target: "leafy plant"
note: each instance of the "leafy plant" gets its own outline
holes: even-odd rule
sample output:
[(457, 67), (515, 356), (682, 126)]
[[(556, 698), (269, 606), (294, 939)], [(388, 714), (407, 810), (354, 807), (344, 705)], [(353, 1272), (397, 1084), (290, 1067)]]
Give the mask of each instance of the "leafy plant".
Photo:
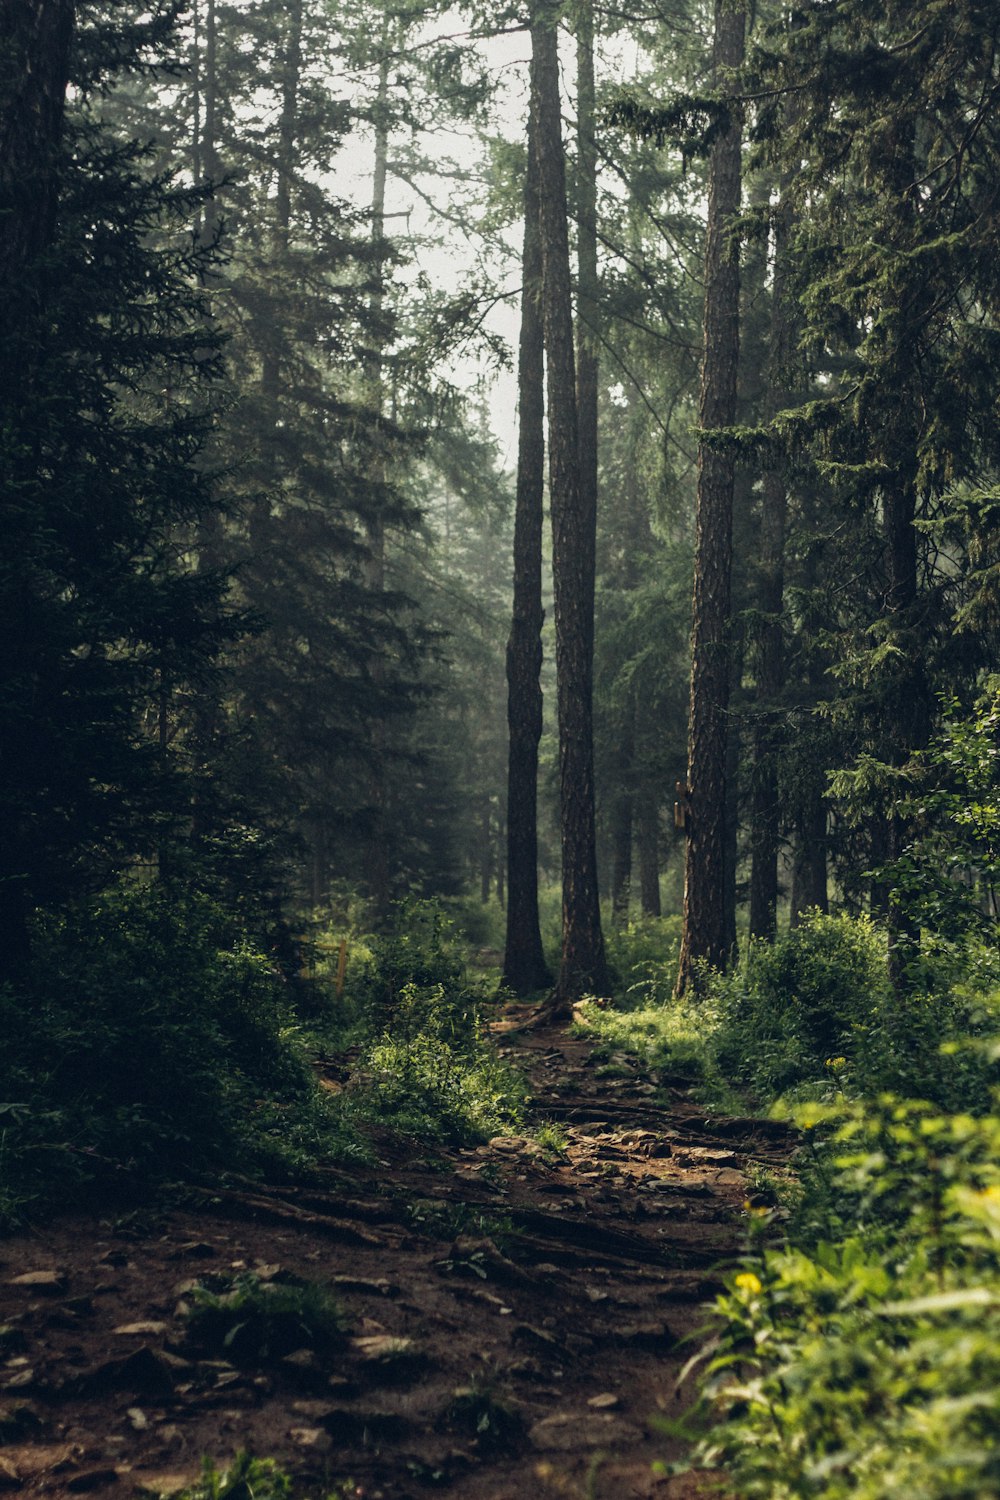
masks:
[(189, 1337), (197, 1344), (240, 1364), (255, 1364), (283, 1356), (303, 1347), (322, 1352), (340, 1344), (344, 1326), (342, 1310), (330, 1290), (319, 1284), (286, 1277), (265, 1282), (250, 1273), (237, 1278), (231, 1285), (219, 1290), (204, 1285), (194, 1288), (188, 1320)]
[(293, 1493), (291, 1480), (273, 1459), (258, 1459), (243, 1451), (238, 1455), (228, 1470), (220, 1471), (210, 1459), (204, 1459), (202, 1477), (196, 1484), (187, 1487), (176, 1496), (176, 1500), (290, 1500)]
[(716, 1302), (716, 1339), (708, 1359), (704, 1401), (711, 1428), (698, 1448), (698, 1465), (724, 1469), (740, 1495), (778, 1500), (853, 1497), (876, 1500), (910, 1494), (937, 1500), (978, 1500), (997, 1491), (1000, 1474), (1000, 1117), (947, 1114), (886, 1096), (876, 1105), (809, 1106), (797, 1115), (807, 1133), (825, 1132), (815, 1150), (792, 1247), (768, 1248), (765, 1237)]

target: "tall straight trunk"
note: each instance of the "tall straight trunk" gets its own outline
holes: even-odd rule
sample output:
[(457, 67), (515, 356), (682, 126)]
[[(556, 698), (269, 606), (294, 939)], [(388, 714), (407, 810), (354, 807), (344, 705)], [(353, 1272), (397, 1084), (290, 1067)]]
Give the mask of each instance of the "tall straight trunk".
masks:
[[(778, 703), (784, 682), (784, 641), (782, 621), (787, 494), (786, 472), (783, 466), (770, 468), (764, 475), (762, 487), (758, 594), (759, 628), (757, 646), (757, 698), (753, 742), (753, 780), (751, 814), (752, 851), (749, 928), (752, 936), (772, 941), (776, 931), (780, 818), (777, 754), (780, 742)], [(786, 196), (788, 184), (782, 183), (783, 199), (776, 215), (770, 325), (770, 390), (769, 413), (772, 417), (788, 403), (788, 371), (791, 337), (787, 282), (787, 256), (792, 214)]]
[[(725, 853), (726, 754), (730, 676), (729, 645), (731, 593), (734, 460), (730, 454), (699, 442), (688, 765), (684, 919), (677, 992), (683, 994), (695, 985), (701, 964), (723, 969), (728, 959), (724, 913)], [(705, 430), (730, 426), (735, 419), (739, 346), (739, 253), (730, 225), (740, 206), (742, 115), (734, 102), (728, 127), (713, 146), (710, 168), (705, 277), (704, 339), (699, 424)], [(714, 52), (715, 74), (740, 66), (744, 52), (745, 18), (741, 8), (716, 0)]]
[[(596, 349), (600, 310), (598, 277), (596, 107), (593, 0), (582, 0), (577, 10), (576, 33), (577, 91), (577, 160), (576, 167), (577, 267), (576, 376), (580, 489), (580, 511), (582, 539), (590, 551), (584, 560), (588, 575), (584, 584), (593, 600), (596, 569), (596, 527), (598, 488), (598, 394), (599, 372)], [(591, 631), (589, 649), (592, 657), (594, 612), (591, 606), (586, 621)]]
[[(728, 714), (725, 754), (725, 805), (723, 885), (722, 892), (723, 914), (723, 950), (727, 958), (735, 952), (737, 941), (737, 909), (740, 817), (739, 776), (743, 746), (742, 720), (738, 708)], [(743, 668), (743, 641), (733, 641), (730, 684), (730, 705), (738, 704)]]
[[(367, 863), (368, 884), (374, 916), (381, 921), (387, 917), (391, 900), (391, 863), (389, 843), (389, 792), (386, 767), (386, 739), (384, 723), (377, 716), (371, 730), (369, 781), (371, 821)], [(375, 145), (371, 214), (373, 243), (380, 246), (384, 243), (386, 183), (388, 170), (390, 47), (391, 22), (387, 15), (384, 22), (375, 111)], [(379, 418), (384, 414), (385, 403), (383, 350), (380, 345), (379, 321), (384, 307), (384, 262), (376, 263), (376, 286), (371, 299), (376, 345), (369, 362), (368, 375), (371, 404)], [(366, 523), (368, 556), (366, 571), (368, 588), (376, 598), (384, 594), (386, 581), (386, 541), (384, 519), (376, 510)], [(378, 658), (372, 664), (372, 676), (377, 688), (382, 686), (386, 675)], [(379, 459), (373, 477), (382, 483), (386, 478), (386, 464)]]
[(634, 805), (633, 792), (628, 780), (631, 766), (623, 763), (631, 750), (631, 745), (621, 744), (618, 770), (623, 778), (616, 787), (612, 805), (611, 850), (612, 859), (611, 890), (612, 919), (615, 926), (622, 927), (628, 923), (631, 900)]
[(821, 781), (817, 778), (807, 790), (794, 845), (790, 919), (792, 928), (799, 926), (803, 913), (815, 909), (825, 913), (828, 909), (827, 837), (827, 806)]
[(660, 917), (662, 913), (659, 876), (659, 807), (655, 794), (647, 788), (637, 793), (636, 804), (638, 824), (636, 832), (636, 839), (640, 870), (640, 902), (643, 916)]
[(540, 682), (542, 659), (542, 551), (544, 476), (544, 338), (542, 316), (542, 250), (539, 219), (538, 166), (534, 112), (529, 113), (528, 158), (524, 197), (524, 233), (518, 379), (518, 459), (515, 503), (513, 605), (506, 661), (508, 692), (507, 913), (503, 984), (520, 996), (550, 985), (553, 979), (544, 959), (538, 910), (537, 837), (538, 750), (543, 724), (543, 697)]
[[(303, 0), (292, 0), (287, 13), (284, 53), (282, 64), (282, 99), (279, 119), (274, 214), (275, 257), (280, 265), (286, 260), (290, 242), (295, 154), (298, 126), (299, 93), (302, 67)], [(262, 371), (262, 392), (266, 400), (277, 404), (280, 396), (281, 376), (279, 345), (280, 330), (274, 330), (264, 352)]]
[(532, 101), (537, 133), (543, 255), (543, 315), (548, 382), (548, 423), (558, 701), (563, 906), (561, 967), (553, 998), (561, 1005), (586, 993), (606, 994), (609, 985), (599, 907), (595, 839), (593, 734), (592, 723), (594, 575), (595, 540), (592, 515), (585, 514), (581, 501), (578, 428), (564, 156), (561, 135), (556, 11), (549, 5), (538, 7), (532, 22), (533, 87)]

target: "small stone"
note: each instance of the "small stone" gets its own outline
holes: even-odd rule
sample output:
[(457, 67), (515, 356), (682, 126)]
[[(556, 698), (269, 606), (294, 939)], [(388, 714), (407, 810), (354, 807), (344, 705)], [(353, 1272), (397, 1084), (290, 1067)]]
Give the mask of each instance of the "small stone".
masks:
[(169, 1330), (169, 1325), (161, 1321), (147, 1320), (117, 1326), (112, 1331), (113, 1336), (152, 1336), (157, 1337), (165, 1335)]
[(490, 1149), (504, 1153), (513, 1154), (523, 1151), (529, 1143), (526, 1138), (518, 1136), (496, 1136), (488, 1142)]
[(147, 1429), (149, 1425), (148, 1419), (145, 1413), (139, 1407), (132, 1407), (127, 1410), (127, 1415), (134, 1430), (139, 1431)]
[(619, 1418), (603, 1412), (562, 1412), (545, 1418), (534, 1424), (529, 1431), (529, 1438), (534, 1448), (545, 1451), (575, 1452), (582, 1448), (615, 1447), (632, 1441), (640, 1436), (639, 1430)]
[(67, 1289), (67, 1279), (63, 1274), (51, 1269), (44, 1269), (24, 1273), (10, 1280), (8, 1285), (47, 1295), (63, 1295)]
[(609, 1392), (604, 1392), (589, 1398), (587, 1402), (588, 1407), (598, 1410), (602, 1410), (615, 1408), (620, 1405), (620, 1399), (616, 1394)]
[(281, 1363), (287, 1367), (299, 1371), (310, 1372), (319, 1371), (319, 1362), (314, 1350), (307, 1348), (303, 1348), (292, 1352), (282, 1358)]
[(22, 1483), (21, 1477), (15, 1464), (4, 1456), (0, 1454), (0, 1488), (19, 1488)]
[(415, 1352), (412, 1338), (384, 1334), (375, 1334), (352, 1339), (351, 1344), (354, 1350), (366, 1361), (392, 1360), (410, 1356)]
[(290, 1428), (289, 1436), (296, 1445), (314, 1452), (326, 1453), (333, 1448), (333, 1441), (329, 1434), (321, 1428), (305, 1427)]
[(136, 1475), (135, 1480), (137, 1493), (152, 1500), (167, 1500), (199, 1482), (202, 1471), (198, 1468), (185, 1473), (177, 1472), (167, 1472)]
[(72, 1465), (74, 1458), (74, 1448), (68, 1444), (48, 1446), (37, 1446), (32, 1444), (7, 1447), (3, 1456), (15, 1469), (20, 1479), (28, 1479), (47, 1473), (59, 1472)]

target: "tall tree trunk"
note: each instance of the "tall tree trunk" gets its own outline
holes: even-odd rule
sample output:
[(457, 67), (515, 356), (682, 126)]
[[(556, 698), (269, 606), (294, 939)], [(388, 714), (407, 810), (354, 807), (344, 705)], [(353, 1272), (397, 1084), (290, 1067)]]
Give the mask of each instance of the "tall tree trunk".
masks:
[(659, 807), (655, 794), (646, 787), (637, 794), (636, 803), (638, 823), (636, 839), (640, 870), (640, 902), (643, 916), (660, 917), (662, 913), (659, 876)]
[(725, 796), (723, 907), (723, 950), (728, 961), (735, 952), (737, 944), (737, 886), (739, 855), (740, 809), (740, 771), (743, 737), (740, 707), (743, 660), (743, 641), (734, 639), (732, 646), (730, 689), (730, 704), (733, 709), (727, 716), (725, 759)]
[[(732, 533), (734, 463), (731, 453), (715, 450), (703, 441), (699, 443), (689, 734), (684, 919), (677, 992), (682, 995), (695, 985), (701, 963), (722, 969), (728, 959), (723, 896), (725, 873), (726, 746), (730, 679), (729, 638), (731, 607)], [(713, 146), (710, 169), (705, 276), (704, 342), (699, 423), (704, 430), (730, 426), (735, 418), (739, 345), (739, 250), (731, 234), (731, 221), (740, 208), (742, 118), (734, 101), (729, 124)], [(744, 52), (745, 17), (741, 8), (716, 0), (714, 55), (715, 76), (740, 65)]]
[[(389, 843), (389, 790), (387, 782), (385, 725), (377, 716), (371, 730), (371, 759), (369, 769), (369, 795), (372, 813), (367, 865), (368, 886), (375, 920), (385, 921), (391, 903), (391, 863)], [(390, 48), (391, 22), (388, 15), (384, 22), (375, 111), (375, 149), (371, 214), (373, 243), (384, 244), (386, 183), (388, 169)], [(384, 362), (378, 327), (384, 304), (384, 261), (376, 265), (376, 288), (371, 297), (376, 346), (369, 363), (368, 375), (371, 401), (378, 417), (384, 415), (385, 397), (383, 386)], [(367, 522), (367, 586), (376, 598), (384, 594), (386, 579), (386, 542), (384, 518), (376, 511)], [(384, 683), (385, 673), (378, 659), (372, 664), (372, 675), (377, 689)], [(385, 482), (386, 465), (380, 460), (374, 479)]]
[(537, 858), (537, 794), (538, 750), (543, 724), (543, 697), (540, 682), (542, 658), (541, 632), (544, 619), (542, 599), (542, 550), (544, 475), (544, 339), (542, 317), (542, 251), (539, 218), (538, 166), (534, 112), (529, 112), (528, 157), (524, 197), (525, 214), (518, 380), (518, 460), (515, 507), (513, 604), (511, 628), (507, 646), (508, 719), (509, 735), (507, 816), (507, 921), (502, 983), (520, 996), (550, 985), (553, 979), (545, 962), (539, 925)]
[[(289, 249), (292, 211), (292, 191), (294, 178), (302, 56), (303, 0), (293, 0), (287, 12), (284, 53), (282, 63), (282, 100), (278, 128), (274, 217), (274, 235), (275, 255), (280, 264), (285, 261)], [(280, 330), (274, 329), (266, 345), (263, 358), (261, 388), (265, 399), (276, 404), (280, 397), (281, 372), (279, 346)]]
[[(778, 704), (784, 681), (784, 641), (782, 621), (787, 493), (786, 471), (783, 465), (769, 468), (763, 478), (761, 504), (760, 567), (758, 589), (759, 630), (757, 644), (757, 696), (753, 743), (753, 779), (751, 809), (752, 852), (749, 929), (752, 936), (772, 941), (776, 931), (780, 818), (777, 758), (780, 741)], [(787, 282), (787, 253), (792, 214), (787, 199), (787, 183), (782, 184), (783, 199), (775, 219), (774, 256), (770, 326), (770, 417), (788, 404), (790, 329)]]
[(562, 1005), (586, 993), (607, 994), (609, 984), (598, 898), (595, 835), (592, 708), (593, 662), (594, 557), (593, 519), (582, 510), (564, 157), (561, 136), (556, 10), (548, 4), (537, 9), (531, 27), (534, 68), (532, 100), (537, 132), (543, 256), (543, 312), (548, 381), (549, 472), (552, 523), (558, 705), (563, 907), (561, 967), (553, 998)]
[[(624, 927), (628, 924), (631, 901), (633, 824), (634, 805), (632, 789), (628, 782), (628, 773), (632, 767), (622, 764), (620, 768), (626, 780), (616, 788), (612, 808), (611, 851), (612, 857), (611, 892), (612, 919), (615, 926)], [(623, 762), (628, 749), (624, 744), (621, 748)]]
[(815, 909), (825, 913), (828, 908), (827, 842), (827, 806), (821, 781), (816, 778), (807, 790), (805, 804), (800, 813), (800, 819), (793, 850), (793, 867), (791, 897), (790, 924), (793, 928), (799, 926), (803, 913)]
[[(577, 89), (577, 153), (576, 176), (577, 221), (577, 266), (576, 379), (580, 489), (579, 511), (586, 577), (584, 586), (593, 602), (595, 588), (598, 481), (598, 393), (599, 375), (597, 345), (600, 304), (598, 283), (596, 109), (593, 0), (582, 0), (577, 10), (576, 33)], [(588, 650), (592, 659), (594, 611), (592, 602), (585, 619), (590, 631)]]

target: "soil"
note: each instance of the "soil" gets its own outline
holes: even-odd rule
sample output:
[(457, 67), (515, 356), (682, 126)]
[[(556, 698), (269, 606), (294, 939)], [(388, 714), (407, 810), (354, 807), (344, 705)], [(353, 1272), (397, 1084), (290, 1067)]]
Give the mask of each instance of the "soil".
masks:
[[(0, 1245), (0, 1488), (14, 1495), (169, 1496), (199, 1477), (203, 1455), (222, 1467), (241, 1449), (276, 1458), (309, 1493), (378, 1500), (419, 1500), (438, 1491), (454, 1500), (514, 1500), (526, 1496), (603, 1500), (688, 1500), (701, 1492), (693, 1478), (657, 1474), (652, 1465), (680, 1453), (660, 1422), (679, 1415), (693, 1392), (677, 1382), (723, 1269), (741, 1250), (749, 1163), (786, 1161), (792, 1143), (781, 1126), (752, 1119), (705, 1118), (680, 1081), (650, 1077), (624, 1055), (598, 1067), (585, 1040), (556, 1027), (520, 1031), (510, 1019), (499, 1024), (497, 1044), (530, 1073), (538, 1118), (560, 1121), (570, 1143), (561, 1156), (520, 1137), (500, 1137), (479, 1148), (429, 1152), (418, 1143), (378, 1142), (379, 1168), (324, 1172), (317, 1186), (243, 1184), (200, 1190), (162, 1216), (64, 1219)], [(193, 1282), (247, 1273), (278, 1283), (302, 1279), (332, 1284), (345, 1313), (345, 1334), (329, 1348), (274, 1349), (250, 1357), (193, 1343), (185, 1317)]]

